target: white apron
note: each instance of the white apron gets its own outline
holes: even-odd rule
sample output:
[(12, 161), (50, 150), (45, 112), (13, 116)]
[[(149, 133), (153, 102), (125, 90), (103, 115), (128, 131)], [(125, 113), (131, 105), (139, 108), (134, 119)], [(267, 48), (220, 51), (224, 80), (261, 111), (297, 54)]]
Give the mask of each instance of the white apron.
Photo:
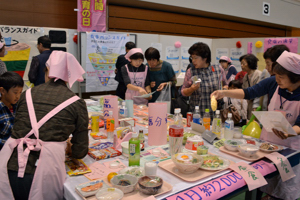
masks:
[[(51, 111), (38, 122), (37, 122), (33, 104), (32, 102), (31, 89), (26, 90), (26, 99), (32, 130), (23, 138), (15, 139), (9, 138), (0, 152), (0, 191), (1, 199), (14, 199), (8, 176), (7, 168), (7, 164), (15, 147), (18, 147), (18, 163), (19, 167), (18, 176), (23, 179), (28, 158), (30, 151), (40, 151), (40, 154), (29, 194), (29, 199), (32, 200), (42, 199), (46, 200), (63, 199), (63, 186), (66, 174), (64, 160), (65, 162), (65, 153), (66, 143), (65, 141), (59, 142), (46, 142), (39, 139), (39, 128), (52, 117), (69, 105), (80, 99), (77, 95), (65, 101)], [(35, 135), (36, 139), (32, 139), (28, 138), (33, 134)], [(23, 144), (27, 144), (27, 148), (23, 151)]]
[[(129, 72), (128, 67), (126, 64), (125, 66), (127, 70), (128, 75), (131, 81), (131, 84), (140, 87), (145, 88), (145, 82), (148, 70), (148, 69), (147, 65), (144, 72)], [(141, 98), (134, 98), (134, 96), (140, 96), (139, 92), (137, 91), (131, 90), (127, 88), (127, 90), (125, 94), (125, 99), (128, 100), (133, 100), (134, 104), (140, 105), (142, 104), (147, 105), (148, 101), (147, 99)]]
[[(285, 182), (282, 182), (280, 175), (274, 177), (269, 179), (267, 179), (268, 185), (261, 187), (260, 190), (272, 196), (286, 200), (294, 200), (300, 197), (300, 164), (299, 164), (295, 166), (294, 165), (293, 170), (296, 175), (297, 176)], [(278, 137), (272, 132), (268, 132), (263, 128), (261, 135), (261, 139), (267, 141), (280, 145), (286, 146), (290, 148), (300, 150), (300, 135), (296, 136), (283, 140)], [(282, 106), (286, 113), (286, 117), (290, 124), (294, 124), (297, 118), (300, 113), (300, 101), (286, 101)], [(280, 102), (280, 96), (278, 93), (278, 86), (272, 98), (268, 107), (268, 111), (279, 110), (281, 105), (281, 100), (283, 103), (286, 99), (282, 97)]]

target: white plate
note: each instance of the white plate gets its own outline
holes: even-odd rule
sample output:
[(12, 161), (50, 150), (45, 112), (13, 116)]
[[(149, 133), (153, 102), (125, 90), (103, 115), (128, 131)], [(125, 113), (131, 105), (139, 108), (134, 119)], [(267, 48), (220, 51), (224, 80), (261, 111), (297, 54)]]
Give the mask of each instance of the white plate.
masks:
[[(94, 195), (100, 190), (106, 188), (108, 188), (108, 185), (104, 182), (102, 181), (104, 180), (96, 180), (92, 181), (85, 183), (80, 184), (75, 187), (78, 192), (83, 196), (86, 197)], [(85, 187), (99, 183), (101, 182), (103, 184), (102, 187), (98, 189), (93, 191), (87, 192), (82, 191), (81, 189)]]
[[(200, 166), (200, 169), (202, 169), (210, 171), (215, 171), (225, 169), (229, 167), (230, 163), (230, 162), (229, 160), (218, 156), (219, 158), (219, 159), (223, 160), (223, 165), (216, 168), (214, 168), (204, 167)], [(201, 155), (203, 158), (207, 156), (212, 156), (210, 155)]]
[(283, 147), (279, 145), (274, 144), (267, 142), (265, 142), (271, 144), (278, 147), (278, 149), (274, 150), (273, 150), (262, 149), (260, 146), (265, 143), (261, 143), (259, 147), (259, 148), (261, 151), (269, 153), (270, 152), (277, 152), (283, 150)]
[[(127, 174), (134, 175), (138, 177), (140, 177), (144, 176), (145, 172), (144, 174), (144, 169), (143, 167), (135, 166), (131, 166), (120, 170), (119, 173), (120, 174)], [(137, 176), (138, 171), (142, 174), (138, 175)], [(127, 173), (130, 171), (132, 173)]]

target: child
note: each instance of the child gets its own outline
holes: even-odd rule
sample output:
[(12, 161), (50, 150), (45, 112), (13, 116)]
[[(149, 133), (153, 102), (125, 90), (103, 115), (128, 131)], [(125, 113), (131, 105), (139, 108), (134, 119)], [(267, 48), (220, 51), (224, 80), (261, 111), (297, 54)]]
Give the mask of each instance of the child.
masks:
[(21, 95), (24, 84), (22, 77), (18, 74), (14, 72), (6, 72), (0, 76), (0, 90), (1, 94), (0, 109), (0, 150), (1, 150), (5, 142), (11, 135), (12, 127), (13, 127), (16, 109), (16, 105)]
[[(241, 126), (242, 126), (246, 124), (247, 118), (247, 101), (242, 99), (238, 99), (226, 97), (224, 97), (224, 108), (228, 108), (228, 106), (233, 105), (238, 111), (241, 117), (241, 120), (239, 124), (236, 125)], [(238, 80), (234, 80), (228, 83), (230, 84), (228, 85), (229, 89), (229, 90), (238, 89), (242, 89), (242, 85)]]

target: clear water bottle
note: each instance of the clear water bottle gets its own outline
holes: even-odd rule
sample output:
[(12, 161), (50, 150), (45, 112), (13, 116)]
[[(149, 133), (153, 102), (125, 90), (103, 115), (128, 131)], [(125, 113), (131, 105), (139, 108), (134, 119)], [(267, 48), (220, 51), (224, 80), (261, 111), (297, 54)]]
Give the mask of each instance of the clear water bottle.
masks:
[(182, 124), (181, 108), (176, 108), (174, 112), (174, 121), (172, 125), (170, 126), (169, 131), (169, 138), (170, 154), (172, 155), (182, 152), (182, 145), (184, 128)]
[(234, 130), (233, 132), (234, 126), (234, 121), (232, 119), (232, 113), (228, 113), (228, 117), (225, 122), (224, 138), (227, 139), (225, 140), (231, 139), (233, 138)]
[(195, 109), (193, 115), (193, 123), (200, 124), (201, 124), (201, 117), (199, 109), (199, 106), (195, 106)]
[(126, 106), (126, 102), (124, 101), (123, 100), (122, 105), (120, 108), (120, 112), (119, 112), (121, 117), (126, 118), (128, 117), (128, 111)]

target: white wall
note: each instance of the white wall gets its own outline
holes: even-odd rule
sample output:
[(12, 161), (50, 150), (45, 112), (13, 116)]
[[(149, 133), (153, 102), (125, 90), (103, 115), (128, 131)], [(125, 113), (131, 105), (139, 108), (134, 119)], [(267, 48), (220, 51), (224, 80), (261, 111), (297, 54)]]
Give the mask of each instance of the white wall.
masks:
[[(300, 28), (299, 11), (300, 13), (300, 1), (298, 6), (296, 0), (229, 0), (179, 0), (141, 0), (141, 1), (166, 5), (198, 10), (215, 13), (228, 15), (237, 17), (244, 18), (277, 24), (282, 25)], [(262, 14), (263, 8), (263, 2), (270, 3), (270, 16), (265, 16)]]

